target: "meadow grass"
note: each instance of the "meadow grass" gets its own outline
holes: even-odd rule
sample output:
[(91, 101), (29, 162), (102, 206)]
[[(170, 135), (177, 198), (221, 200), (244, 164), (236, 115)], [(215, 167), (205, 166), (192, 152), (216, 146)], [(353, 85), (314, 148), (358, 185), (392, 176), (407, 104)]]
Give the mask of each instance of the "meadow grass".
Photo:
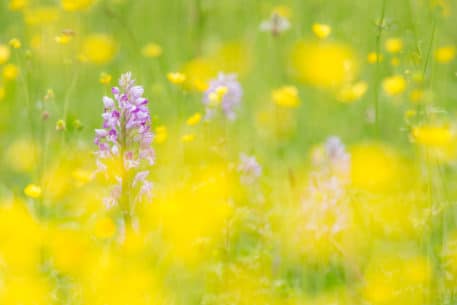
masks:
[(127, 305), (151, 304), (364, 304), (383, 305), (456, 304), (457, 272), (457, 195), (456, 54), (455, 0), (287, 0), (281, 1), (233, 0), (3, 0), (0, 9), (0, 305), (65, 304)]

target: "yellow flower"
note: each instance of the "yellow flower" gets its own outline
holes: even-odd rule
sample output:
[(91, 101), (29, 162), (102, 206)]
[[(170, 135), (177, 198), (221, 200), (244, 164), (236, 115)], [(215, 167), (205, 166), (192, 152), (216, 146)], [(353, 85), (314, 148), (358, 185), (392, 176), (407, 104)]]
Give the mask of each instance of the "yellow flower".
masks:
[(289, 108), (295, 108), (299, 106), (300, 102), (297, 88), (294, 86), (283, 86), (283, 87), (273, 90), (272, 95), (272, 99), (275, 104), (282, 107)]
[(88, 62), (96, 64), (105, 64), (111, 61), (115, 56), (117, 52), (117, 48), (115, 42), (112, 37), (105, 34), (91, 34), (84, 39), (82, 49), (82, 54)]
[(55, 93), (53, 89), (47, 89), (46, 94), (44, 97), (44, 101), (46, 102), (47, 101), (53, 100), (55, 97)]
[(445, 46), (438, 48), (435, 52), (435, 58), (437, 62), (444, 64), (451, 62), (454, 59), (456, 55), (456, 48), (453, 46)]
[(215, 91), (209, 94), (209, 106), (214, 107), (216, 107), (221, 103), (223, 98), (228, 91), (228, 88), (225, 86), (218, 86)]
[(405, 258), (402, 256), (396, 256), (385, 254), (380, 258), (374, 258), (369, 264), (365, 276), (363, 295), (364, 299), (370, 304), (376, 305), (391, 304), (405, 304), (410, 305), (423, 303), (423, 298), (426, 297), (423, 293), (417, 293), (421, 288), (428, 286), (433, 278), (433, 269), (429, 261), (426, 257), (418, 256), (412, 256)]
[(17, 38), (13, 38), (9, 41), (9, 45), (14, 48), (17, 49), (21, 47), (21, 43), (19, 39)]
[[(48, 279), (36, 272), (29, 272), (19, 276), (13, 276), (5, 277), (0, 294), (0, 304), (21, 304), (25, 305), (40, 304), (52, 304), (52, 286)], [(27, 290), (27, 294), (23, 292)]]
[[(203, 169), (193, 170), (188, 180), (181, 183), (171, 183), (162, 193), (158, 195), (153, 205), (149, 205), (150, 225), (160, 227), (166, 242), (172, 245), (170, 256), (183, 262), (191, 263), (200, 260), (204, 260), (207, 256), (205, 255), (206, 249), (211, 250), (216, 248), (208, 248), (199, 244), (199, 241), (216, 241), (224, 236), (223, 234), (227, 221), (231, 214), (232, 209), (227, 199), (232, 187), (231, 180), (227, 168), (223, 165), (214, 164)], [(211, 217), (207, 217), (204, 211), (211, 211)]]
[(155, 137), (154, 139), (155, 143), (159, 144), (164, 143), (168, 136), (167, 129), (164, 125), (160, 125), (162, 126), (157, 126), (155, 129)]
[(400, 61), (398, 57), (393, 57), (391, 60), (391, 65), (394, 67), (398, 67), (400, 65)]
[[(367, 57), (368, 62), (371, 64), (376, 64), (378, 61), (378, 54), (375, 52), (370, 52)], [(381, 53), (379, 56), (379, 61), (380, 63), (383, 59), (383, 57)]]
[(10, 0), (9, 3), (9, 9), (13, 11), (19, 11), (25, 9), (28, 4), (28, 0)]
[(397, 181), (401, 181), (400, 177), (402, 173), (402, 164), (395, 152), (385, 145), (378, 143), (365, 143), (354, 146), (350, 149), (351, 157), (351, 180), (354, 187), (372, 191), (381, 190), (389, 187), (393, 187), (397, 186)]
[(454, 230), (446, 234), (446, 240), (442, 248), (441, 253), (442, 258), (444, 263), (446, 273), (449, 280), (454, 284), (457, 277), (457, 233), (454, 228)]
[(55, 39), (56, 43), (64, 45), (69, 43), (72, 39), (72, 36), (70, 35), (62, 34), (55, 37)]
[(37, 199), (35, 198), (40, 198), (42, 194), (42, 190), (40, 186), (34, 184), (30, 184), (26, 186), (24, 190), (25, 195), (31, 198)]
[(94, 233), (96, 237), (104, 239), (112, 237), (115, 233), (116, 232), (116, 228), (115, 224), (111, 218), (106, 216), (97, 220), (95, 224)]
[(423, 125), (421, 126), (417, 126), (412, 129), (412, 137), (415, 142), (421, 145), (431, 147), (444, 147), (450, 145), (454, 139), (454, 134), (449, 125)]
[(363, 81), (361, 81), (354, 84), (348, 86), (344, 86), (339, 92), (337, 96), (340, 101), (343, 102), (352, 102), (357, 100), (361, 98), (366, 92), (368, 88), (368, 84)]
[(103, 72), (100, 75), (100, 76), (99, 80), (101, 84), (105, 85), (109, 85), (110, 84), (112, 80), (112, 76), (110, 74)]
[(9, 60), (10, 56), (10, 50), (8, 46), (3, 44), (0, 44), (0, 65), (4, 64), (5, 63)]
[(92, 179), (92, 173), (86, 170), (85, 170), (78, 168), (73, 171), (72, 171), (71, 175), (77, 186), (81, 186), (91, 181)]
[(18, 76), (20, 72), (18, 67), (16, 65), (12, 64), (7, 64), (9, 65), (4, 66), (3, 71), (3, 77), (7, 80), (15, 80)]
[(182, 136), (181, 139), (182, 142), (187, 143), (194, 141), (195, 138), (195, 134), (186, 134)]
[(384, 79), (382, 84), (383, 88), (387, 95), (394, 96), (401, 94), (405, 90), (406, 86), (406, 81), (403, 76), (399, 75), (395, 75)]
[(316, 37), (320, 39), (324, 39), (328, 37), (331, 33), (331, 29), (332, 30), (330, 26), (326, 24), (324, 24), (316, 23), (312, 25), (312, 30)]
[(403, 41), (399, 38), (390, 38), (385, 41), (385, 47), (388, 52), (393, 53), (399, 53), (403, 48)]
[(208, 81), (212, 78), (217, 75), (217, 70), (213, 61), (207, 58), (203, 58), (199, 57), (191, 60), (184, 65), (183, 69), (183, 73), (189, 77), (186, 80), (186, 88), (192, 90), (201, 92), (205, 91), (208, 87)]
[(61, 5), (63, 9), (63, 10), (68, 11), (74, 12), (75, 11), (80, 11), (88, 9), (94, 2), (95, 4), (95, 0), (61, 0)]
[(424, 97), (424, 91), (421, 89), (415, 89), (411, 91), (410, 96), (410, 100), (415, 103), (420, 102)]
[(317, 43), (309, 42), (300, 42), (296, 44), (292, 50), (291, 56), (291, 72), (301, 81), (316, 87), (329, 89), (342, 86), (344, 84), (353, 80), (357, 74), (358, 66), (353, 51), (349, 46), (339, 43), (326, 41)]
[(26, 24), (34, 26), (35, 25), (43, 25), (50, 24), (58, 20), (60, 16), (59, 15), (59, 11), (58, 7), (46, 6), (25, 10), (24, 15), (24, 20)]
[(160, 45), (153, 43), (149, 43), (143, 47), (142, 50), (142, 54), (144, 57), (153, 58), (159, 57), (162, 53), (162, 49)]
[(197, 124), (201, 121), (202, 116), (199, 112), (196, 113), (187, 119), (186, 124), (189, 126), (193, 126)]
[(4, 99), (6, 95), (6, 91), (4, 87), (0, 87), (0, 101)]
[(56, 125), (55, 129), (58, 131), (62, 131), (66, 129), (66, 123), (63, 119), (59, 119), (56, 123)]
[(410, 110), (405, 111), (404, 116), (405, 121), (408, 121), (413, 118), (417, 115), (417, 111), (412, 109), (408, 109)]
[(84, 263), (88, 253), (89, 247), (88, 238), (80, 231), (70, 228), (52, 228), (49, 233), (49, 236), (45, 239), (48, 243), (49, 254), (52, 258), (54, 267), (61, 272), (73, 274), (81, 272), (82, 263)]
[(43, 44), (43, 43), (41, 35), (38, 35), (36, 34), (32, 36), (30, 40), (30, 45), (32, 49), (40, 50), (42, 48)]
[(186, 75), (182, 73), (178, 72), (171, 72), (167, 74), (167, 79), (172, 83), (178, 85), (183, 84), (186, 80)]

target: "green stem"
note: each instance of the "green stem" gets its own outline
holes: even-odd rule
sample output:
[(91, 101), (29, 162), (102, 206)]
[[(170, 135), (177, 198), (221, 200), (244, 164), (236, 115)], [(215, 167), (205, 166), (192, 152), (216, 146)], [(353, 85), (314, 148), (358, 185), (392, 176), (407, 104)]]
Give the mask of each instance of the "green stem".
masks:
[(130, 228), (131, 224), (131, 211), (129, 193), (130, 192), (129, 187), (129, 178), (128, 171), (125, 166), (126, 140), (126, 132), (125, 123), (126, 125), (125, 113), (121, 113), (121, 117), (120, 146), (120, 156), (122, 179), (121, 191), (120, 202), (120, 206), (122, 215), (125, 225), (126, 230)]
[(63, 118), (65, 122), (67, 121), (68, 111), (70, 103), (70, 98), (76, 86), (77, 81), (78, 81), (79, 72), (78, 68), (74, 73), (69, 87), (66, 93), (64, 101), (63, 112)]
[(376, 37), (376, 73), (375, 71), (376, 77), (376, 81), (374, 103), (374, 116), (375, 130), (377, 136), (379, 132), (379, 102), (380, 80), (380, 63), (381, 45), (381, 41), (384, 24), (386, 5), (387, 0), (382, 0), (381, 16), (379, 22), (377, 26), (378, 30)]
[(436, 29), (436, 19), (437, 18), (433, 17), (432, 29), (431, 36), (429, 44), (427, 51), (427, 55), (426, 55), (423, 71), (424, 78), (425, 77), (430, 60), (431, 55), (435, 37)]

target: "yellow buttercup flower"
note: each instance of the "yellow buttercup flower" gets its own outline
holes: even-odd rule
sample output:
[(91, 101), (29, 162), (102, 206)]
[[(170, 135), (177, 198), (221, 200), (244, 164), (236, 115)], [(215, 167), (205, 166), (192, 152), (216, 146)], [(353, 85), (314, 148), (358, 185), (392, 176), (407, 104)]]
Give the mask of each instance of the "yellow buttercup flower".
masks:
[(209, 106), (215, 107), (219, 105), (222, 101), (223, 98), (228, 91), (228, 88), (225, 86), (220, 86), (213, 92), (209, 94)]
[(29, 1), (27, 0), (10, 0), (8, 8), (13, 11), (18, 11), (22, 10), (27, 7)]
[(445, 46), (438, 48), (435, 52), (435, 58), (437, 62), (444, 64), (451, 62), (455, 57), (456, 55), (456, 47), (454, 46)]
[(185, 74), (178, 72), (171, 72), (167, 74), (167, 79), (172, 83), (178, 85), (182, 84), (186, 81), (186, 77), (187, 78)]
[(153, 43), (149, 43), (143, 47), (142, 50), (142, 54), (144, 57), (153, 58), (159, 57), (162, 53), (162, 48), (160, 45)]
[(100, 76), (99, 80), (101, 84), (105, 85), (109, 85), (110, 84), (112, 80), (112, 76), (110, 74), (103, 72), (100, 75)]
[(6, 92), (5, 88), (0, 86), (0, 101), (4, 99), (6, 95)]
[(43, 46), (43, 41), (41, 35), (33, 35), (30, 39), (30, 46), (31, 48), (36, 50), (41, 51), (41, 50)]
[(402, 163), (393, 150), (389, 147), (380, 143), (363, 143), (355, 146), (350, 149), (351, 157), (351, 182), (354, 187), (371, 191), (382, 190), (386, 189), (386, 188), (398, 186), (396, 181), (401, 181), (402, 167)]
[[(52, 285), (48, 279), (36, 272), (34, 273), (30, 272), (21, 276), (12, 276), (6, 277), (0, 294), (0, 303), (5, 304), (22, 304), (26, 305), (39, 304), (48, 304), (52, 303)], [(27, 294), (23, 292), (27, 290)]]
[(85, 10), (91, 7), (95, 2), (95, 0), (61, 0), (61, 5), (63, 9), (63, 10), (72, 12)]
[(12, 38), (9, 42), (9, 44), (12, 48), (17, 49), (21, 47), (21, 41), (17, 38)]
[(168, 136), (167, 129), (164, 125), (160, 125), (162, 126), (157, 126), (155, 129), (155, 135), (154, 142), (158, 144), (164, 143)]
[(41, 187), (35, 184), (30, 184), (26, 186), (24, 190), (25, 195), (31, 198), (37, 199), (35, 198), (40, 198), (42, 194), (42, 190)]
[(201, 120), (202, 116), (201, 114), (197, 112), (186, 120), (186, 124), (189, 126), (193, 126), (198, 124)]
[(453, 140), (454, 142), (454, 133), (450, 126), (446, 125), (420, 125), (422, 126), (417, 126), (413, 128), (411, 134), (414, 141), (419, 144), (424, 146), (433, 147), (442, 147), (450, 145)]
[(187, 143), (194, 141), (195, 138), (195, 134), (186, 134), (182, 136), (181, 139), (182, 142)]
[(405, 121), (407, 121), (407, 122), (411, 119), (415, 117), (416, 117), (417, 113), (417, 111), (415, 110), (410, 109), (406, 111), (405, 110), (404, 117)]
[(95, 236), (99, 238), (109, 238), (113, 236), (115, 234), (116, 230), (116, 226), (112, 219), (109, 217), (105, 216), (97, 220), (95, 224), (94, 231)]
[(383, 59), (383, 58), (382, 54), (379, 54), (379, 55), (375, 52), (370, 52), (367, 57), (367, 59), (370, 64), (375, 64), (379, 61), (380, 63)]
[(400, 59), (397, 57), (393, 57), (391, 60), (391, 65), (394, 67), (398, 67), (400, 64)]
[[(153, 204), (149, 205), (150, 225), (159, 227), (164, 236), (164, 240), (172, 246), (169, 258), (177, 259), (184, 263), (192, 263), (203, 260), (207, 257), (204, 252), (215, 248), (200, 247), (198, 242), (207, 240), (211, 242), (223, 237), (227, 221), (232, 213), (232, 208), (227, 199), (232, 187), (231, 178), (225, 166), (216, 164), (192, 172), (190, 179), (187, 183), (181, 184), (172, 183), (158, 196)], [(211, 217), (205, 216), (205, 211), (211, 211)]]
[(337, 98), (342, 102), (348, 103), (353, 102), (361, 98), (366, 92), (368, 88), (368, 84), (363, 81), (362, 81), (346, 86), (344, 86), (338, 93)]
[(386, 94), (387, 94), (391, 96), (395, 96), (400, 94), (403, 93), (406, 88), (406, 81), (404, 77), (400, 75), (393, 75), (395, 76), (388, 77), (383, 80), (382, 86)]
[(215, 63), (209, 58), (198, 57), (193, 59), (185, 64), (182, 70), (184, 74), (188, 76), (185, 84), (188, 89), (201, 92), (205, 91), (208, 87), (208, 81), (212, 78), (217, 75), (217, 71)]
[(72, 39), (73, 37), (70, 35), (62, 34), (55, 37), (55, 39), (56, 43), (64, 45), (69, 43)]
[(6, 80), (10, 80), (11, 81), (17, 79), (17, 78), (19, 75), (20, 71), (18, 67), (16, 65), (12, 64), (7, 64), (9, 65), (4, 66), (3, 71), (3, 76)]
[(218, 72), (225, 71), (235, 72), (242, 76), (250, 67), (250, 53), (246, 46), (240, 43), (232, 43), (224, 44), (216, 49), (216, 51), (212, 52), (207, 56), (194, 58), (184, 65), (181, 70), (186, 76), (186, 80), (184, 83), (185, 89), (202, 92), (207, 90), (209, 80), (217, 76)]
[(424, 90), (420, 89), (415, 89), (410, 92), (410, 100), (415, 103), (422, 101), (424, 97)]
[(385, 41), (385, 47), (388, 52), (393, 53), (399, 53), (403, 48), (403, 41), (399, 38), (390, 38)]
[(111, 61), (115, 56), (117, 52), (117, 47), (115, 42), (111, 36), (104, 34), (91, 34), (85, 38), (82, 44), (82, 55), (88, 62), (96, 64), (105, 64)]
[(294, 86), (286, 86), (273, 90), (272, 95), (272, 99), (275, 104), (282, 107), (289, 108), (295, 108), (299, 106), (300, 102), (297, 88)]
[(326, 38), (331, 34), (331, 30), (332, 30), (330, 26), (326, 24), (315, 23), (314, 25), (313, 23), (312, 30), (314, 34), (315, 34), (317, 38), (321, 39), (325, 39)]
[(0, 65), (1, 65), (5, 63), (9, 60), (11, 52), (8, 46), (3, 44), (0, 44)]
[(65, 120), (61, 119), (60, 119), (56, 122), (56, 127), (54, 128), (58, 131), (64, 131), (66, 128), (66, 124)]
[(334, 42), (326, 42), (299, 42), (293, 47), (291, 55), (291, 71), (298, 80), (316, 87), (329, 89), (339, 87), (351, 81), (356, 77), (358, 70), (358, 65), (353, 50), (347, 45)]
[(417, 256), (418, 255), (405, 258), (402, 256), (395, 256), (387, 254), (379, 258), (374, 258), (369, 264), (365, 276), (363, 295), (364, 299), (373, 305), (396, 304), (406, 304), (410, 305), (417, 304), (422, 304), (425, 295), (421, 293), (417, 293), (422, 287), (426, 287), (433, 279), (433, 269), (427, 257)]
[(77, 186), (81, 186), (85, 184), (86, 184), (92, 180), (92, 173), (89, 171), (78, 168), (73, 171), (72, 171), (71, 175)]
[(443, 260), (446, 271), (447, 276), (450, 281), (454, 283), (457, 278), (457, 231), (454, 230), (446, 234), (446, 239), (441, 251), (441, 256)]

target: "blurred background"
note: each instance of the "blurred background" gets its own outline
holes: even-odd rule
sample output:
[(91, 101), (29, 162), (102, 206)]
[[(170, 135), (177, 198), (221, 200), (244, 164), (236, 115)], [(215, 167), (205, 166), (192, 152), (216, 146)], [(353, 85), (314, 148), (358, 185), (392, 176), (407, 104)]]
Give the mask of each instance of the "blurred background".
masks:
[[(290, 1), (220, 0), (2, 0), (0, 10), (0, 304), (228, 304), (455, 304), (457, 283), (456, 178), (457, 143), (456, 139), (457, 79), (455, 18), (457, 2), (453, 0)], [(118, 164), (108, 164), (105, 175), (97, 174), (95, 129), (102, 127), (103, 96), (111, 96), (121, 74), (130, 71), (148, 100), (157, 163), (147, 168), (154, 185), (152, 199), (142, 200), (135, 206), (134, 225), (126, 228), (120, 207), (107, 207), (102, 203), (117, 182)], [(221, 74), (231, 74), (243, 92), (232, 117), (226, 117), (220, 108), (234, 90), (229, 85), (212, 88)], [(210, 118), (208, 109), (218, 114)]]

